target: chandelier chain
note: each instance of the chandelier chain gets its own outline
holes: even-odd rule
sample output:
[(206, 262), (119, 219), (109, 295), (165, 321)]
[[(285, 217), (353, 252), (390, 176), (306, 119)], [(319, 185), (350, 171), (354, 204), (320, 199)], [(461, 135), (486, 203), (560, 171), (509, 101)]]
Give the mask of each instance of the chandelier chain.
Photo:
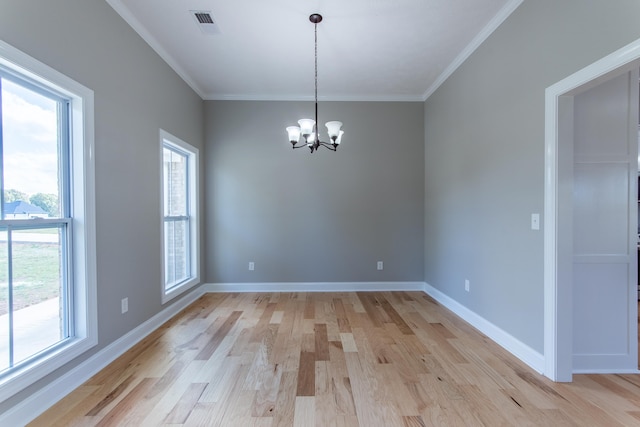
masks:
[(314, 75), (315, 79), (314, 84), (315, 88), (315, 92), (314, 96), (315, 100), (315, 109), (316, 133), (315, 131), (316, 137), (316, 141), (319, 141), (318, 122), (318, 63), (317, 28), (317, 23), (314, 23), (314, 43), (315, 49), (314, 53), (315, 65)]

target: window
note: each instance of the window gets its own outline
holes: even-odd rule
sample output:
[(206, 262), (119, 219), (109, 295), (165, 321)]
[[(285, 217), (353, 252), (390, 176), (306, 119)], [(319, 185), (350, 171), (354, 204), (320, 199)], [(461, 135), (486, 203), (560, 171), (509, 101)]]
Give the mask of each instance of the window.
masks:
[(161, 150), (162, 181), (163, 241), (163, 303), (199, 283), (199, 274), (198, 203), (198, 173), (197, 169), (198, 161), (198, 150), (185, 142), (161, 130), (160, 134)]
[(0, 402), (61, 366), (97, 343), (95, 287), (95, 231), (93, 207), (92, 145), (93, 93), (77, 83), (0, 41)]

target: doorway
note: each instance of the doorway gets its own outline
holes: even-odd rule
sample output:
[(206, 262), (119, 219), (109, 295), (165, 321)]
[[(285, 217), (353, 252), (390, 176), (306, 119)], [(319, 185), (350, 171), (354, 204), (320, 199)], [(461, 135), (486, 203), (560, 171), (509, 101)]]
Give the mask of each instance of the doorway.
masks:
[[(579, 327), (574, 326), (574, 317), (579, 318), (586, 307), (578, 305), (573, 309), (575, 304), (584, 304), (585, 298), (576, 298), (574, 291), (574, 265), (575, 261), (573, 228), (574, 224), (574, 172), (580, 174), (589, 169), (575, 163), (574, 140), (575, 101), (580, 95), (606, 82), (631, 72), (636, 73), (640, 63), (640, 39), (625, 47), (548, 88), (545, 95), (545, 179), (544, 278), (545, 312), (544, 337), (545, 375), (555, 381), (571, 381), (575, 363), (584, 361), (574, 358), (574, 339), (579, 339)], [(638, 372), (638, 321), (637, 288), (630, 283), (638, 273), (628, 266), (636, 266), (636, 239), (630, 239), (631, 231), (627, 231), (627, 248), (620, 260), (626, 257), (627, 266), (621, 269), (612, 266), (608, 269), (619, 274), (626, 268), (627, 280), (623, 295), (618, 289), (616, 304), (608, 304), (607, 310), (618, 307), (617, 313), (602, 313), (591, 294), (592, 311), (603, 320), (612, 320), (607, 317), (618, 313), (617, 323), (609, 323), (608, 327), (616, 327), (617, 335), (615, 357), (599, 358), (608, 352), (602, 348), (596, 348), (584, 372)], [(579, 281), (589, 277), (589, 272), (595, 272), (603, 277), (607, 273), (594, 262), (589, 268), (575, 272)], [(637, 184), (634, 174), (626, 179), (627, 190), (635, 189)], [(628, 106), (636, 111), (635, 126), (637, 126), (637, 92), (636, 104)], [(626, 199), (626, 208), (630, 209), (631, 197), (629, 192)], [(592, 173), (591, 183), (598, 183), (597, 175)], [(625, 308), (620, 311), (621, 300)], [(627, 174), (630, 166), (627, 158)], [(621, 335), (626, 342), (620, 343)], [(635, 260), (630, 261), (631, 254)]]
[(560, 201), (571, 205), (572, 213), (562, 224), (566, 227), (572, 227), (572, 260), (571, 271), (573, 283), (573, 348), (572, 369), (574, 373), (622, 372), (637, 369), (636, 332), (637, 316), (630, 313), (637, 311), (636, 300), (632, 294), (637, 286), (637, 175), (638, 70), (634, 69), (611, 77), (593, 87), (579, 88), (573, 93), (572, 119), (573, 139), (561, 139), (560, 144), (573, 144), (573, 173), (571, 177), (572, 199)]

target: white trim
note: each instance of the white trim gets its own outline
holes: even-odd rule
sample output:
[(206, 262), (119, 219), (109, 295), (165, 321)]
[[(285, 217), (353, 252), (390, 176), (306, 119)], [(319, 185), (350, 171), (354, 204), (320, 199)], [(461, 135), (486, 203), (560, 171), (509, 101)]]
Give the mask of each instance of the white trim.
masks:
[[(340, 95), (324, 96), (324, 101), (400, 102), (423, 102), (441, 86), (471, 55), (508, 17), (525, 0), (509, 0), (481, 31), (473, 39), (443, 72), (437, 78), (422, 95), (403, 94), (389, 95)], [(313, 98), (305, 95), (291, 95), (287, 96), (258, 94), (231, 94), (205, 93), (179, 64), (163, 47), (139, 21), (122, 0), (105, 0), (148, 45), (204, 100), (221, 100), (254, 101), (264, 100), (275, 101), (313, 101)]]
[(640, 374), (640, 370), (636, 369), (625, 369), (603, 370), (583, 370), (577, 369), (572, 372), (575, 374)]
[(544, 356), (498, 327), (427, 283), (425, 283), (424, 291), (438, 302), (491, 339), (537, 372), (542, 373), (544, 366)]
[(426, 101), (476, 50), (520, 5), (525, 0), (510, 0), (474, 38), (454, 60), (438, 77), (424, 93), (422, 96), (422, 100)]
[[(624, 47), (582, 69), (549, 87), (545, 90), (545, 155), (544, 222), (545, 226), (544, 239), (544, 375), (555, 381), (566, 381), (571, 379), (572, 355), (566, 353), (572, 351), (570, 346), (561, 344), (571, 337), (572, 312), (561, 309), (567, 305), (565, 288), (573, 284), (558, 280), (558, 202), (559, 175), (558, 162), (558, 118), (560, 97), (564, 95), (573, 95), (576, 90), (594, 86), (614, 73), (626, 72), (632, 65), (631, 63), (640, 59), (640, 38)], [(565, 335), (569, 330), (569, 338)]]
[(93, 347), (98, 343), (95, 207), (94, 108), (94, 95), (93, 91), (50, 67), (0, 40), (0, 64), (43, 85), (56, 91), (71, 101), (70, 153), (72, 158), (78, 160), (70, 162), (70, 173), (72, 185), (71, 194), (73, 217), (73, 262), (74, 294), (75, 338), (52, 354), (7, 376), (0, 381), (0, 401), (4, 401)]
[(25, 425), (37, 417), (111, 363), (151, 333), (178, 314), (182, 310), (194, 302), (205, 293), (226, 292), (303, 292), (394, 291), (424, 291), (424, 282), (358, 282), (324, 283), (254, 283), (232, 284), (204, 284), (193, 291), (182, 299), (176, 302), (98, 352), (82, 363), (68, 371), (60, 377), (40, 389), (16, 405), (0, 415), (0, 425)]
[[(420, 95), (399, 94), (391, 95), (378, 94), (376, 95), (349, 95), (330, 94), (318, 97), (319, 102), (335, 101), (356, 102), (424, 102), (424, 98)], [(314, 95), (291, 94), (293, 95), (280, 95), (274, 94), (270, 95), (260, 94), (224, 94), (210, 93), (205, 95), (204, 100), (237, 101), (305, 101), (314, 102)]]
[(544, 258), (543, 262), (544, 294), (544, 358), (545, 362), (544, 375), (556, 382), (560, 378), (557, 371), (558, 365), (557, 357), (558, 347), (556, 330), (557, 326), (557, 297), (556, 292), (557, 276), (557, 195), (558, 191), (557, 168), (558, 155), (557, 150), (557, 125), (558, 97), (554, 95), (550, 96), (550, 92), (547, 88), (545, 99), (545, 179), (543, 225), (544, 223), (543, 242)]
[(423, 291), (430, 296), (535, 370), (541, 372), (543, 365), (542, 356), (510, 335), (470, 310), (426, 283), (421, 282), (308, 282), (306, 283), (213, 283), (203, 284), (179, 301), (173, 304), (98, 352), (88, 359), (37, 391), (16, 405), (0, 415), (0, 425), (24, 425), (30, 422), (88, 380), (165, 323), (206, 293), (225, 292), (342, 292), (365, 291)]
[(34, 419), (74, 390), (80, 386), (123, 354), (195, 301), (205, 293), (203, 289), (199, 288), (154, 316), (101, 350), (85, 361), (37, 391), (16, 405), (0, 415), (0, 425), (9, 426), (25, 425)]
[(343, 292), (366, 291), (424, 291), (424, 282), (274, 282), (272, 283), (207, 283), (203, 285), (204, 289), (208, 292)]
[(204, 98), (204, 93), (199, 86), (195, 83), (179, 64), (147, 30), (121, 0), (106, 0), (107, 2), (134, 31), (166, 62), (203, 100)]
[(173, 146), (185, 152), (188, 164), (188, 183), (190, 218), (190, 263), (191, 277), (185, 282), (168, 290), (165, 289), (165, 285), (164, 220), (161, 221), (161, 251), (162, 261), (161, 284), (161, 300), (163, 304), (182, 294), (200, 283), (200, 210), (200, 194), (199, 165), (200, 161), (199, 152), (197, 148), (161, 129), (159, 133), (160, 149), (160, 181), (161, 185), (160, 204), (161, 218), (164, 214), (164, 186), (163, 153), (165, 145)]

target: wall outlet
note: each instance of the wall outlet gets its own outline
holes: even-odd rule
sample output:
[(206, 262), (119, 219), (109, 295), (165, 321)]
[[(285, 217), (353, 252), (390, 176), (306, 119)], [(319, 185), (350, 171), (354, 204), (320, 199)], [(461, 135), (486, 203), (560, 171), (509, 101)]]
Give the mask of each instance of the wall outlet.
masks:
[(248, 270), (250, 271), (254, 271), (255, 267), (255, 263), (253, 262), (249, 262), (248, 266)]
[(383, 261), (378, 261), (377, 264), (377, 270), (383, 270)]
[(470, 292), (470, 281), (467, 279), (465, 279), (465, 291)]
[(128, 312), (128, 297), (124, 297), (126, 298), (121, 299), (121, 313), (123, 314), (127, 312)]

